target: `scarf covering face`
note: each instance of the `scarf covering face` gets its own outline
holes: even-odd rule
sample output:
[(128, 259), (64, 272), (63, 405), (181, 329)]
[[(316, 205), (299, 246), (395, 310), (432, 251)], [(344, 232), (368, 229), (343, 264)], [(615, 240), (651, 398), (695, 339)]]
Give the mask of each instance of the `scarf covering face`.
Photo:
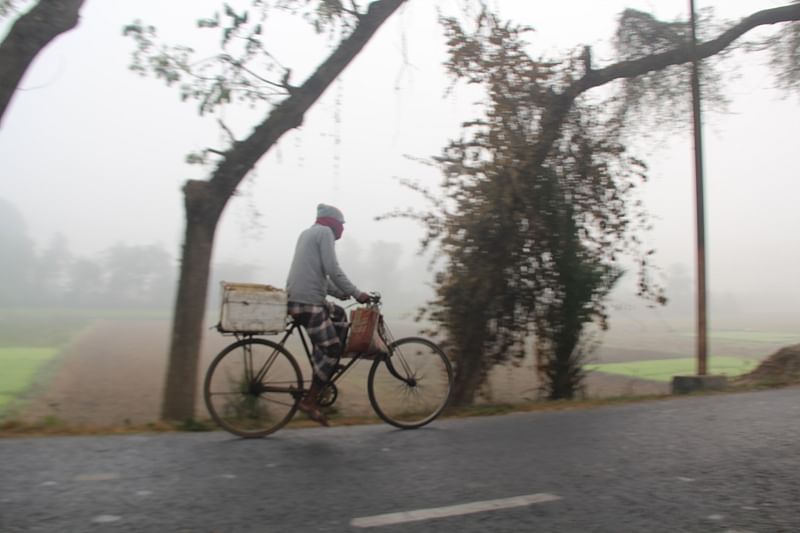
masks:
[(342, 235), (344, 227), (342, 222), (332, 217), (320, 217), (316, 219), (316, 223), (330, 228), (333, 232), (335, 240), (339, 240)]

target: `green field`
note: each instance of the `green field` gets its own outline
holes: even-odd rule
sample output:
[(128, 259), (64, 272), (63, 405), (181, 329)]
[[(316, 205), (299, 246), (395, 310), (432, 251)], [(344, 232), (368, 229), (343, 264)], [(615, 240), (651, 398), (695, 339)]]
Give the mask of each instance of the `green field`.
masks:
[[(680, 375), (691, 375), (696, 374), (697, 368), (696, 358), (676, 358), (631, 362), (596, 364), (586, 365), (587, 370), (635, 378), (664, 382), (670, 382), (673, 376)], [(750, 371), (758, 365), (758, 361), (734, 357), (720, 356), (709, 357), (708, 368), (710, 374), (720, 374), (730, 376), (740, 375)]]
[(43, 364), (54, 357), (58, 352), (58, 348), (42, 347), (1, 347), (0, 352), (0, 410), (18, 395), (29, 388)]
[(10, 402), (28, 390), (38, 376), (43, 365), (50, 360), (82, 330), (90, 324), (93, 319), (92, 312), (66, 309), (49, 309), (45, 308), (27, 309), (17, 309), (1, 308), (0, 313), (0, 414), (4, 411)]
[(36, 378), (41, 376), (40, 370), (45, 362), (53, 358), (83, 331), (99, 320), (163, 320), (169, 317), (169, 311), (165, 309), (93, 309), (43, 308), (0, 308), (0, 414), (4, 411), (10, 402), (28, 390)]

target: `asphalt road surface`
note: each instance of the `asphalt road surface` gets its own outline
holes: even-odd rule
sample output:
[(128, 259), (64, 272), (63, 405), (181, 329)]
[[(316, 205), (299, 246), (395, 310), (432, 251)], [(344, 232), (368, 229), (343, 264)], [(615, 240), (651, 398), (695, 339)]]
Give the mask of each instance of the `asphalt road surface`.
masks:
[(582, 410), (517, 414), (483, 418), (441, 420), (421, 430), (403, 431), (384, 425), (282, 431), (266, 439), (240, 440), (221, 432), (97, 437), (0, 439), (0, 532), (84, 532), (316, 532), (630, 532), (800, 532), (800, 388), (769, 391), (685, 398)]

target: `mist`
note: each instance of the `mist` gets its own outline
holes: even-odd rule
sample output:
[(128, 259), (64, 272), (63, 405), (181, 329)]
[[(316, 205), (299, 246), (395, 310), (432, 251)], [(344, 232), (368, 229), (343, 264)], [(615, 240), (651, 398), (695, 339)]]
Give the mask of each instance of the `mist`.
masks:
[[(216, 8), (216, 2), (119, 1), (112, 3), (87, 1), (78, 28), (54, 41), (36, 61), (15, 97), (0, 129), (0, 211), (3, 245), (1, 305), (124, 306), (171, 309), (183, 228), (182, 184), (188, 179), (204, 179), (210, 170), (183, 162), (189, 152), (222, 145), (223, 137), (212, 118), (198, 116), (193, 104), (180, 103), (177, 92), (128, 71), (132, 45), (121, 36), (121, 26), (137, 18), (156, 25), (169, 42), (192, 42), (194, 21)], [(421, 197), (398, 182), (409, 178), (435, 190), (441, 178), (436, 169), (414, 160), (435, 157), (450, 139), (458, 136), (460, 123), (477, 115), (475, 90), (451, 86), (442, 69), (445, 48), (434, 10), (457, 12), (459, 2), (411, 2), (378, 35), (308, 115), (301, 128), (290, 133), (258, 165), (228, 207), (218, 230), (209, 295), (212, 315), (220, 280), (265, 283), (283, 287), (297, 235), (313, 222), (317, 202), (340, 206), (347, 220), (345, 235), (337, 245), (340, 262), (359, 289), (384, 293), (386, 313), (409, 317), (432, 296), (431, 255), (418, 255), (423, 229), (407, 219), (376, 222), (375, 218), (397, 208), (425, 208)], [(774, 90), (770, 70), (754, 58), (733, 54), (726, 83), (727, 112), (705, 114), (707, 244), (711, 326), (752, 322), (800, 329), (800, 252), (797, 165), (798, 98)], [(652, 309), (636, 298), (632, 267), (610, 298), (611, 327), (632, 320), (692, 322), (694, 315), (695, 270), (694, 183), (690, 130), (656, 132), (637, 141), (636, 151), (649, 165), (651, 178), (641, 195), (653, 218), (653, 230), (641, 237), (655, 251), (656, 280), (666, 288), (669, 305)], [(608, 62), (616, 15), (626, 6), (647, 10), (666, 20), (685, 15), (685, 1), (562, 2), (532, 9), (533, 3), (496, 0), (502, 15), (533, 26), (531, 48), (552, 55), (585, 44), (593, 45), (598, 62)], [(757, 0), (700, 2), (728, 20), (784, 2)], [(288, 64), (297, 64), (296, 80), (314, 65), (326, 45), (309, 34), (309, 48), (280, 51)], [(265, 111), (242, 106), (225, 117), (238, 134), (246, 133)]]

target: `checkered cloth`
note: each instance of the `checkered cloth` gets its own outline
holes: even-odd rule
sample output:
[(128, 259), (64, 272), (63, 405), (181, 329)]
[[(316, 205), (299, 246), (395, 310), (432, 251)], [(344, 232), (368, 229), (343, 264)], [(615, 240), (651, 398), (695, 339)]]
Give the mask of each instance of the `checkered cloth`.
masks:
[(324, 383), (329, 380), (339, 360), (344, 345), (348, 323), (346, 314), (343, 308), (327, 301), (322, 305), (305, 304), (296, 302), (288, 302), (288, 314), (292, 316), (294, 320), (305, 328), (314, 346), (312, 360), (315, 376)]

